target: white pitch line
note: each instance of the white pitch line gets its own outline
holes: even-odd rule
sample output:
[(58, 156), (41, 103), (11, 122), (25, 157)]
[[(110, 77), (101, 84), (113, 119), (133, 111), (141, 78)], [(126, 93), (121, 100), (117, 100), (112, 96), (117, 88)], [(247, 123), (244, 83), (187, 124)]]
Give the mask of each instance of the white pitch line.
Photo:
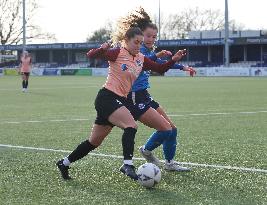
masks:
[[(249, 111), (245, 112), (241, 112), (223, 113), (200, 113), (182, 114), (168, 114), (168, 116), (173, 117), (178, 117), (195, 116), (208, 116), (225, 115), (229, 115), (240, 114), (245, 115), (250, 114), (248, 115), (252, 114), (267, 113), (267, 111)], [(37, 120), (19, 121), (0, 121), (0, 124), (13, 124), (30, 123), (38, 123), (55, 122), (63, 122), (80, 121), (87, 121), (90, 119), (88, 118), (79, 118), (75, 119), (60, 119), (42, 120)]]
[[(178, 162), (179, 164), (206, 168), (222, 169), (231, 170), (241, 171), (248, 172), (252, 172), (257, 173), (255, 172), (262, 173), (267, 173), (267, 170), (254, 168), (239, 167), (235, 166), (216, 165), (208, 164), (204, 164), (188, 162)], [(69, 153), (72, 151), (65, 150), (45, 148), (32, 147), (22, 146), (17, 146), (6, 144), (0, 144), (0, 147), (10, 148), (19, 149), (33, 150), (40, 151), (49, 151), (54, 152)], [(123, 159), (123, 156), (114, 155), (97, 153), (89, 153), (89, 155), (93, 156), (110, 158), (117, 159)], [(142, 158), (132, 158), (135, 160), (139, 160), (143, 161), (146, 159)], [(161, 162), (164, 162), (162, 159)]]
[[(30, 88), (30, 90), (49, 90), (64, 89), (84, 89), (92, 87), (101, 87), (97, 85), (87, 85), (89, 86), (80, 87), (76, 86), (78, 87), (61, 87), (45, 88)], [(16, 89), (8, 88), (0, 88), (0, 91), (20, 91), (20, 88)]]
[(21, 121), (8, 121), (0, 122), (0, 124), (14, 124), (29, 123), (38, 123), (53, 122), (64, 122), (79, 121), (87, 121), (90, 119), (88, 118), (82, 118), (80, 119), (62, 119), (46, 120), (37, 120)]
[(227, 112), (221, 113), (200, 113), (184, 114), (168, 114), (168, 116), (172, 117), (176, 117), (191, 116), (204, 116), (219, 115), (227, 115), (242, 114), (254, 114), (263, 113), (267, 113), (267, 111), (263, 110), (264, 111), (255, 111), (239, 112), (233, 112), (225, 113)]

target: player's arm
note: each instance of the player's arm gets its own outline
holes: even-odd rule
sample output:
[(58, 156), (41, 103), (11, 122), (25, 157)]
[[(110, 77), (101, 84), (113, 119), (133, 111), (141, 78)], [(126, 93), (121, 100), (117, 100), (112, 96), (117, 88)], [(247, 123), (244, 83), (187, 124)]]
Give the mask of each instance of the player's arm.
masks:
[(151, 70), (159, 73), (162, 74), (165, 72), (167, 72), (177, 61), (181, 60), (182, 57), (186, 55), (186, 50), (179, 50), (176, 54), (172, 56), (172, 59), (161, 64), (156, 62), (151, 61), (149, 58), (145, 57), (143, 66), (143, 70)]
[[(150, 58), (149, 56), (149, 58), (157, 63), (162, 64), (166, 62), (167, 62), (167, 60), (163, 60), (160, 58), (164, 57), (168, 57), (172, 55), (172, 53), (171, 52), (166, 50), (163, 50), (157, 53), (153, 53), (153, 55), (156, 57)], [(175, 69), (184, 70), (185, 66), (181, 64), (177, 63), (176, 63), (169, 69)]]
[[(184, 65), (177, 63), (176, 63), (169, 69), (175, 69), (184, 70), (186, 67)], [(156, 58), (158, 59), (154, 62), (161, 64), (165, 63), (166, 61), (167, 63), (167, 60), (163, 60), (159, 58)]]
[[(187, 66), (181, 65), (183, 64), (176, 63), (170, 68), (173, 69), (178, 69), (184, 71), (193, 72), (195, 74), (196, 72), (194, 68)], [(157, 58), (155, 62), (162, 64), (166, 62), (166, 60), (159, 59), (162, 57), (168, 56), (172, 55), (170, 51), (163, 50), (161, 51), (160, 52), (156, 54), (158, 58)]]
[(196, 70), (192, 67), (188, 66), (185, 66), (183, 70), (184, 71), (192, 72), (192, 73), (196, 74)]
[(100, 48), (91, 49), (87, 54), (88, 57), (91, 58), (99, 58), (104, 59), (110, 61), (116, 61), (117, 58), (120, 51), (120, 48), (110, 49), (110, 44), (108, 43), (103, 43)]
[(155, 54), (157, 58), (161, 58), (165, 57), (172, 56), (172, 52), (167, 50), (161, 50), (161, 51)]

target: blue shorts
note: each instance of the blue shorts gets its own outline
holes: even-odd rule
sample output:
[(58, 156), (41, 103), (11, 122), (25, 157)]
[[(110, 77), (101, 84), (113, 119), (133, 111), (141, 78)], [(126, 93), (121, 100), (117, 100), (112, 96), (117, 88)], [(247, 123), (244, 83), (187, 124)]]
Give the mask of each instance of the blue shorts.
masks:
[(135, 109), (131, 110), (134, 112), (135, 118), (139, 119), (147, 110), (151, 107), (156, 110), (159, 106), (159, 105), (160, 104), (153, 100), (153, 99), (146, 89), (144, 90), (142, 90), (134, 92), (130, 92), (127, 97), (128, 99), (132, 101), (135, 108)]

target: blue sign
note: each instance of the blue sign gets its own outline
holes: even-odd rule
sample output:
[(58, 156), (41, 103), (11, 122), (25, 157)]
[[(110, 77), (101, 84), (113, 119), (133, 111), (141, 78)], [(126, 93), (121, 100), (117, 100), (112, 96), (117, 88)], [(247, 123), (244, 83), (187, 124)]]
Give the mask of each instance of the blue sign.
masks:
[[(221, 38), (213, 39), (189, 39), (167, 40), (161, 40), (157, 42), (157, 46), (162, 47), (167, 47), (188, 46), (198, 46), (219, 45), (224, 45), (224, 40), (225, 39)], [(89, 49), (99, 47), (101, 44), (101, 42), (95, 42), (97, 43), (92, 42), (94, 43), (66, 43), (44, 44), (35, 44), (27, 45), (26, 48), (28, 50), (41, 50), (62, 49)], [(238, 45), (243, 44), (241, 45), (252, 44), (267, 44), (267, 38), (262, 37), (253, 37), (249, 38), (233, 38), (229, 40), (229, 43), (233, 45)], [(0, 45), (0, 50), (22, 50), (23, 46), (21, 45)]]
[[(102, 44), (100, 43), (57, 43), (55, 44), (34, 44), (26, 45), (26, 49), (29, 50), (43, 50), (60, 49), (89, 49), (98, 47)], [(24, 46), (20, 45), (0, 45), (0, 50), (22, 50)]]
[(43, 75), (47, 75), (52, 76), (58, 75), (59, 69), (44, 69), (43, 74)]

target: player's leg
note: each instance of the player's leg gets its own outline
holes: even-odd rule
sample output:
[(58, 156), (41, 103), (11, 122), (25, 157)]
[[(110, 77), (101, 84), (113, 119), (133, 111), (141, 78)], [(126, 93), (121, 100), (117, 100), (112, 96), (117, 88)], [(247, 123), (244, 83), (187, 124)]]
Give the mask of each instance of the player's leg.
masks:
[(61, 172), (63, 179), (70, 179), (68, 171), (70, 164), (84, 157), (90, 152), (99, 146), (112, 129), (112, 126), (107, 124), (112, 124), (121, 128), (125, 130), (122, 137), (123, 150), (124, 160), (124, 164), (120, 170), (125, 174), (131, 178), (137, 180), (137, 175), (136, 175), (132, 160), (134, 148), (134, 140), (136, 132), (137, 125), (129, 111), (126, 107), (122, 106), (116, 110), (109, 116), (108, 121), (100, 117), (97, 116), (96, 123), (93, 127), (89, 140), (86, 140), (79, 145), (69, 156), (57, 162), (57, 165)]
[[(170, 137), (166, 140), (163, 142), (163, 149), (165, 160), (165, 169), (171, 171), (190, 171), (190, 169), (189, 168), (180, 166), (176, 163), (175, 163), (173, 159), (174, 159), (176, 151), (178, 136), (178, 131), (175, 125), (174, 124), (162, 108), (159, 106), (151, 105), (156, 108), (157, 106), (157, 112), (161, 115), (169, 122), (172, 127), (172, 133)], [(155, 101), (152, 103), (156, 103)]]
[(157, 131), (152, 134), (145, 145), (139, 148), (140, 152), (147, 161), (153, 163), (157, 165), (159, 165), (159, 160), (153, 155), (152, 151), (162, 144), (166, 138), (168, 138), (171, 133), (172, 129), (170, 125), (155, 109), (151, 108), (150, 103), (152, 99), (147, 90), (141, 90), (139, 91), (130, 93), (127, 98), (132, 102), (133, 106), (128, 109), (131, 110), (131, 111), (134, 117), (147, 126), (156, 129)]
[(166, 119), (162, 116), (154, 109), (150, 107), (138, 120), (147, 126), (151, 128), (153, 128), (157, 130), (157, 131), (152, 134), (149, 138), (145, 145), (141, 147), (139, 149), (141, 153), (147, 161), (153, 163), (157, 165), (159, 165), (159, 161), (152, 153), (152, 151), (162, 144), (163, 144), (163, 142), (169, 139), (172, 133), (172, 128), (171, 126)]
[(123, 106), (118, 109), (111, 114), (108, 119), (112, 124), (117, 126), (124, 130), (122, 137), (122, 144), (123, 150), (124, 164), (121, 166), (120, 171), (124, 174), (135, 180), (139, 179), (135, 171), (135, 167), (133, 165), (133, 161), (132, 161), (134, 150), (134, 141), (137, 130), (137, 125), (133, 117), (130, 112), (127, 108)]
[(68, 171), (70, 164), (85, 157), (88, 153), (92, 151), (100, 145), (107, 135), (111, 132), (113, 126), (109, 125), (102, 125), (94, 124), (89, 139), (86, 140), (80, 143), (73, 152), (71, 152), (68, 156), (63, 159), (58, 161), (57, 164), (63, 178), (67, 180), (72, 178), (69, 175)]
[(30, 73), (25, 73), (25, 79), (26, 83), (25, 81), (25, 87), (27, 91), (28, 88), (28, 84)]
[(22, 80), (22, 92), (25, 92), (26, 90), (26, 78), (27, 80), (25, 73), (22, 72), (21, 74)]
[(170, 124), (172, 128), (172, 133), (170, 137), (169, 137), (167, 141), (166, 139), (163, 143), (163, 149), (165, 160), (169, 162), (174, 159), (174, 155), (175, 157), (177, 143), (178, 133), (176, 126), (174, 124), (165, 112), (159, 105), (157, 102), (153, 101), (152, 101), (151, 105), (155, 108), (156, 108), (156, 111), (167, 120)]
[[(157, 112), (161, 115), (168, 121), (172, 128), (173, 129), (177, 129), (176, 125), (175, 125), (169, 117), (165, 112), (162, 107), (158, 106), (156, 109)], [(153, 108), (155, 109), (154, 106)]]
[(104, 88), (99, 92), (98, 96), (95, 101), (96, 109), (100, 116), (103, 116), (110, 123), (123, 129), (122, 142), (123, 151), (124, 159), (124, 164), (121, 168), (122, 172), (133, 179), (137, 179), (137, 175), (136, 175), (132, 160), (133, 156), (135, 135), (137, 130), (137, 125), (133, 117), (130, 112), (126, 107), (128, 105), (128, 101), (124, 98), (119, 96), (108, 90)]

